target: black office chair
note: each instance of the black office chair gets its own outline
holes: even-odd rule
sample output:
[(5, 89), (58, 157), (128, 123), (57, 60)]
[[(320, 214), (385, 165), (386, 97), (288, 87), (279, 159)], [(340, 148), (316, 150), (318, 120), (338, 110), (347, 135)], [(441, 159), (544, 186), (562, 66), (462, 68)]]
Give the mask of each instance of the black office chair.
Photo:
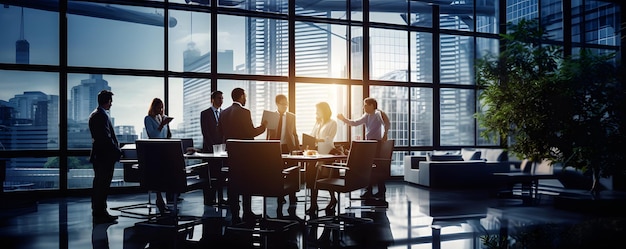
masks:
[[(311, 226), (321, 226), (329, 229), (334, 232), (334, 241), (338, 242), (342, 232), (347, 228), (360, 224), (372, 223), (372, 219), (355, 217), (354, 213), (341, 213), (341, 193), (348, 193), (348, 202), (351, 198), (351, 192), (365, 188), (369, 185), (375, 156), (377, 148), (377, 141), (369, 140), (364, 140), (360, 141), (352, 141), (351, 148), (345, 165), (321, 165), (318, 167), (315, 185), (315, 188), (325, 190), (332, 191), (338, 193), (338, 202), (336, 214), (329, 214), (323, 217), (312, 219), (307, 223)], [(329, 177), (320, 178), (320, 171), (324, 168), (337, 169), (344, 174), (331, 174)]]
[[(363, 206), (359, 207), (350, 206), (352, 208), (367, 208), (371, 209), (378, 208), (386, 208), (388, 205), (385, 199), (385, 194), (386, 190), (385, 181), (391, 177), (390, 170), (392, 160), (394, 144), (394, 140), (386, 140), (384, 141), (378, 141), (376, 155), (373, 162), (373, 166), (369, 185), (366, 190), (372, 196), (362, 196), (352, 200), (363, 200)], [(377, 186), (377, 193), (373, 195), (373, 186)]]
[(263, 197), (263, 211), (261, 217), (251, 221), (250, 220), (235, 224), (226, 228), (228, 232), (250, 232), (254, 234), (259, 234), (265, 239), (268, 235), (285, 232), (299, 224), (297, 221), (291, 220), (275, 219), (267, 217), (267, 197), (281, 197), (299, 190), (299, 166), (293, 166), (286, 168), (281, 155), (281, 148), (280, 141), (274, 140), (239, 140), (229, 139), (226, 143), (228, 153), (229, 173), (229, 191), (233, 191), (238, 194)]
[[(149, 191), (169, 192), (173, 194), (175, 199), (182, 193), (188, 189), (188, 181), (187, 177), (188, 173), (199, 167), (204, 167), (206, 163), (190, 165), (186, 165), (183, 153), (182, 141), (179, 139), (141, 139), (136, 141), (136, 146), (141, 178), (140, 183), (141, 187)], [(178, 202), (173, 201), (173, 211), (169, 214), (163, 214), (151, 217), (149, 220), (137, 223), (137, 225), (165, 226), (174, 227), (180, 229), (191, 229), (196, 225), (201, 224), (201, 217), (179, 215)]]

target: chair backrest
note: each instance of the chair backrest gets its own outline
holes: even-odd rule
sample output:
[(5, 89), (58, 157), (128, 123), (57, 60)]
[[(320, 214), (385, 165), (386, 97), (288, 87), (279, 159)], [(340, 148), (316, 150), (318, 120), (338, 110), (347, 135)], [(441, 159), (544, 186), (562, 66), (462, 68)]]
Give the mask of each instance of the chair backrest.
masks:
[(369, 185), (372, 169), (372, 167), (377, 148), (377, 141), (371, 140), (360, 140), (356, 141), (352, 141), (350, 151), (347, 159), (346, 166), (351, 169), (345, 172), (345, 177), (346, 187), (358, 189)]
[(379, 141), (378, 140), (376, 156), (374, 159), (374, 163), (378, 169), (375, 171), (376, 178), (386, 178), (390, 177), (390, 168), (392, 160), (393, 151), (394, 145), (394, 140), (383, 140)]
[(181, 193), (185, 191), (187, 187), (185, 169), (185, 160), (182, 152), (182, 142), (178, 139), (140, 139), (135, 141), (141, 178), (140, 185), (144, 188), (148, 190), (166, 192)]
[(262, 196), (282, 196), (284, 191), (284, 181), (282, 172), (284, 165), (281, 153), (281, 146), (279, 140), (246, 140), (228, 139), (226, 145), (228, 154), (229, 172), (229, 187), (235, 189), (238, 193)]

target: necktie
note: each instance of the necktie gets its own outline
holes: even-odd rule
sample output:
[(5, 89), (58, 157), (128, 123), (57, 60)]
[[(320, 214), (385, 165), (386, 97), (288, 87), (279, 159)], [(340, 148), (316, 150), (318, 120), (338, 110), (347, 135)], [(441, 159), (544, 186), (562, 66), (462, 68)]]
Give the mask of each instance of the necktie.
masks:
[(283, 118), (283, 114), (280, 114), (279, 118), (278, 125), (276, 133), (276, 135), (275, 139), (281, 140), (279, 139), (281, 139), (282, 127)]
[(216, 121), (220, 120), (219, 119), (219, 110), (216, 109), (215, 112)]

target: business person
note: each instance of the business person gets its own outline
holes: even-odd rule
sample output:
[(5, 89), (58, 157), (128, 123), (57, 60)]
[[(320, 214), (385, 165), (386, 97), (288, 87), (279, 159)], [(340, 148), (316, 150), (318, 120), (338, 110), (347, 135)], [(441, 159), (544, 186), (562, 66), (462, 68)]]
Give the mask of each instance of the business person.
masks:
[[(288, 112), (289, 102), (287, 96), (283, 94), (279, 94), (275, 96), (275, 102), (279, 116), (278, 126), (277, 129), (268, 129), (267, 135), (267, 139), (277, 140), (281, 140), (281, 149), (282, 153), (287, 154), (295, 150), (300, 150), (300, 143), (296, 129), (296, 117), (294, 113)], [(295, 192), (289, 194), (290, 204), (297, 204), (297, 198)], [(286, 203), (284, 196), (277, 199), (281, 213), (282, 212), (282, 208), (281, 204)]]
[[(389, 119), (385, 113), (378, 109), (378, 105), (376, 99), (368, 97), (363, 100), (363, 106), (364, 114), (359, 118), (355, 120), (346, 119), (343, 114), (338, 114), (337, 118), (346, 124), (352, 126), (365, 125), (366, 132), (365, 137), (366, 140), (379, 140), (386, 141), (388, 136), (388, 131), (391, 125)], [(360, 196), (363, 198), (384, 198), (386, 189), (385, 182), (378, 182), (378, 191), (376, 194), (372, 194), (373, 186), (370, 184), (366, 189), (365, 193)]]
[[(218, 121), (221, 114), (221, 107), (223, 103), (223, 92), (219, 91), (213, 91), (210, 96), (211, 106), (201, 112), (201, 129), (203, 137), (203, 152), (209, 153), (213, 153), (213, 145), (218, 144), (222, 144), (224, 141), (224, 137), (220, 129), (218, 129)], [(201, 174), (201, 177), (206, 178), (208, 182), (203, 188), (204, 204), (207, 205), (226, 204), (226, 202), (223, 198), (223, 187), (225, 183), (225, 177), (221, 171), (222, 165), (222, 160), (211, 160), (209, 163), (209, 170), (207, 175)], [(212, 183), (210, 178), (217, 178), (216, 182)], [(217, 193), (218, 201), (215, 200)]]
[(109, 111), (112, 105), (112, 99), (113, 93), (107, 90), (103, 90), (97, 95), (98, 107), (89, 115), (89, 127), (92, 139), (92, 147), (89, 160), (93, 165), (94, 173), (92, 198), (91, 199), (93, 222), (97, 224), (104, 223), (116, 222), (118, 217), (109, 214), (107, 210), (107, 198), (113, 176), (114, 168), (115, 163), (120, 159), (122, 153), (109, 116)]
[[(334, 147), (334, 141), (337, 131), (337, 122), (331, 118), (332, 114), (331, 108), (327, 102), (320, 102), (316, 104), (316, 122), (311, 133), (316, 138), (318, 154), (328, 154)], [(307, 171), (306, 174), (308, 179), (307, 186), (311, 186), (311, 204), (310, 209), (305, 212), (311, 216), (316, 214), (318, 207), (317, 202), (318, 190), (313, 188), (315, 181), (317, 168), (307, 167)], [(325, 208), (327, 212), (334, 210), (337, 203), (337, 200), (333, 191), (330, 191), (331, 200), (326, 208)]]
[[(247, 98), (245, 91), (241, 88), (234, 88), (231, 93), (231, 97), (233, 101), (232, 105), (221, 112), (218, 124), (218, 128), (222, 133), (224, 137), (224, 144), (227, 139), (253, 139), (264, 132), (268, 121), (262, 121), (261, 125), (257, 127), (254, 126), (251, 115), (250, 110), (244, 108)], [(233, 217), (233, 222), (237, 222), (239, 218), (239, 209), (238, 196), (240, 195), (230, 188), (228, 190), (228, 199)], [(252, 212), (251, 205), (251, 195), (242, 195), (243, 217), (244, 220), (252, 220), (257, 216)]]
[[(171, 134), (169, 126), (169, 122), (164, 113), (164, 105), (163, 101), (159, 98), (154, 98), (151, 103), (149, 108), (148, 113), (144, 118), (144, 126), (149, 139), (158, 139), (171, 138)], [(169, 211), (164, 200), (161, 192), (156, 192), (156, 202), (157, 208), (161, 214), (163, 214)], [(173, 193), (167, 193), (165, 194), (172, 197), (167, 199), (173, 199)]]

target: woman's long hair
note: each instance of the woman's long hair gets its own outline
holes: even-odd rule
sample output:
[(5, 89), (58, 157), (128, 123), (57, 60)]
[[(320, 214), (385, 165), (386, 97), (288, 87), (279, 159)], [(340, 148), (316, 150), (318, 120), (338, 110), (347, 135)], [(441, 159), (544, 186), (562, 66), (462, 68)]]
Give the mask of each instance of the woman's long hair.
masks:
[(149, 116), (154, 117), (159, 114), (161, 114), (161, 109), (163, 106), (163, 102), (162, 100), (158, 98), (154, 98), (151, 103), (148, 113)]

